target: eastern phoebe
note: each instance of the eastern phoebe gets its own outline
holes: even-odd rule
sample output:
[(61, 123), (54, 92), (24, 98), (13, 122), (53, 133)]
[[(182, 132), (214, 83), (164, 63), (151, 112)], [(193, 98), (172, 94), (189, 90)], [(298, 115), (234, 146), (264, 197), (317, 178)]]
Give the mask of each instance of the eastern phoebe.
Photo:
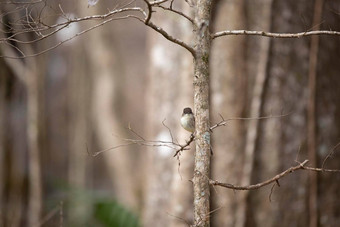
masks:
[(187, 107), (188, 108), (184, 108), (183, 113), (181, 119), (181, 126), (186, 130), (192, 133), (195, 131), (195, 118), (194, 116), (191, 108)]

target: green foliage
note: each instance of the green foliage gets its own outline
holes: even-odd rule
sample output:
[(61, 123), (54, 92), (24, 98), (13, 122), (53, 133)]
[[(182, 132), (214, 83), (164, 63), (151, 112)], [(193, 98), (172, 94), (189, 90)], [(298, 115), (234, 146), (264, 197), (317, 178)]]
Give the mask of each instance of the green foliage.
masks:
[(136, 227), (140, 226), (139, 223), (137, 216), (135, 215), (120, 204), (117, 202), (113, 200), (102, 200), (100, 201), (96, 201), (94, 204), (94, 215), (97, 220), (104, 226), (111, 227)]
[[(60, 192), (57, 197), (50, 198), (50, 199), (44, 201), (48, 211), (52, 210), (59, 206), (59, 205), (62, 200), (63, 204), (64, 220), (65, 226), (86, 227), (94, 227), (92, 226), (101, 227), (139, 227), (140, 225), (138, 216), (128, 209), (121, 203), (114, 199), (110, 196), (102, 192), (81, 189), (69, 185), (65, 182), (62, 181), (58, 182), (54, 182), (53, 188), (56, 189)], [(83, 209), (80, 217), (70, 217), (67, 213), (71, 210), (78, 210), (80, 205)], [(60, 221), (59, 213), (57, 213), (46, 223), (50, 224), (54, 221)], [(50, 226), (56, 226), (55, 224)]]

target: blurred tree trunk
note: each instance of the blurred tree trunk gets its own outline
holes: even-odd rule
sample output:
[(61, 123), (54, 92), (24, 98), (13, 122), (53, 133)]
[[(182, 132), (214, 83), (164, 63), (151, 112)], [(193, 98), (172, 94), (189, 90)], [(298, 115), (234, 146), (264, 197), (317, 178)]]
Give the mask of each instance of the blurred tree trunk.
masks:
[[(273, 114), (286, 113), (292, 111), (292, 116), (285, 118), (273, 119), (260, 122), (260, 129), (261, 135), (258, 139), (258, 146), (256, 150), (255, 166), (258, 166), (257, 171), (254, 172), (252, 178), (253, 183), (267, 179), (282, 170), (288, 168), (293, 165), (300, 146), (306, 139), (306, 114), (307, 74), (308, 52), (308, 39), (300, 40), (273, 40), (267, 68), (267, 73), (269, 74), (268, 83), (264, 95), (264, 104), (262, 114), (266, 116)], [(248, 225), (259, 225), (264, 222), (269, 226), (273, 226), (279, 222), (283, 226), (306, 226), (308, 223), (308, 210), (306, 204), (306, 186), (307, 173), (299, 173), (292, 176), (289, 180), (282, 180), (280, 188), (275, 187), (274, 192), (271, 198), (272, 202), (267, 201), (270, 193), (270, 188), (256, 192), (250, 192), (250, 203), (248, 209)], [(284, 32), (306, 30), (301, 25), (300, 20), (289, 23), (282, 15), (289, 12), (294, 14), (295, 9), (304, 15), (310, 16), (309, 11), (312, 4), (287, 2), (282, 4), (278, 3), (273, 5), (273, 11), (281, 10), (282, 14), (273, 14), (273, 22), (272, 27), (274, 31)], [(299, 209), (292, 212), (286, 212), (288, 208), (299, 208)], [(303, 146), (300, 154), (305, 154), (305, 149)], [(311, 24), (310, 18), (307, 18), (309, 24)], [(301, 61), (301, 65), (296, 63)], [(293, 51), (299, 48), (299, 51)], [(257, 209), (253, 209), (256, 205)]]
[[(319, 47), (319, 43), (320, 37), (318, 36), (311, 37), (309, 58), (308, 83), (308, 91), (307, 118), (307, 144), (309, 164), (313, 166), (317, 166), (316, 143), (316, 92), (317, 70), (317, 64)], [(318, 189), (318, 185), (317, 173), (309, 172), (309, 205), (308, 203), (309, 211), (309, 227), (318, 227), (318, 216), (317, 211), (318, 201), (318, 197), (317, 193)], [(320, 30), (320, 26), (324, 0), (315, 0), (314, 7), (312, 24), (315, 25), (315, 30)]]
[(42, 211), (42, 184), (41, 179), (40, 156), (40, 147), (39, 142), (40, 130), (39, 123), (41, 106), (40, 97), (40, 93), (41, 89), (39, 85), (42, 74), (38, 69), (37, 60), (32, 58), (27, 60), (25, 74), (27, 85), (27, 128), (29, 164), (29, 191), (28, 216), (28, 226), (36, 226), (39, 222), (41, 217)]
[[(3, 127), (0, 127), (0, 218), (0, 226), (4, 226), (5, 224), (5, 217), (4, 212), (6, 207), (5, 204), (5, 197), (4, 197), (6, 181), (5, 172), (6, 170), (5, 165), (6, 167), (5, 156), (5, 134), (7, 127), (7, 106), (5, 102), (6, 98), (6, 93), (8, 92), (7, 88), (7, 84), (9, 72), (5, 63), (2, 58), (1, 60), (0, 58), (0, 75), (2, 75), (0, 78), (0, 125)], [(0, 53), (2, 53), (1, 49), (0, 48)]]
[[(188, 226), (188, 223), (193, 223), (193, 206), (192, 183), (189, 181), (193, 178), (194, 152), (195, 147), (193, 143), (189, 150), (183, 151), (179, 157), (179, 161), (178, 165), (173, 165), (173, 179), (171, 187), (171, 196), (170, 213), (173, 217), (169, 221), (169, 226), (176, 227), (181, 227)], [(173, 114), (178, 118), (176, 124), (178, 125), (180, 120), (181, 114), (185, 107), (189, 107), (193, 108), (193, 96), (192, 77), (193, 67), (192, 56), (188, 53), (181, 55), (181, 62), (178, 67), (179, 69), (179, 83), (178, 87), (180, 96), (177, 103), (176, 111), (180, 111)], [(182, 37), (180, 37), (188, 43), (192, 40), (191, 25), (188, 21), (183, 21), (180, 25)], [(180, 143), (184, 143), (189, 139), (190, 133), (186, 131), (180, 126), (176, 131)], [(181, 6), (177, 6), (188, 15), (190, 14), (190, 10), (185, 2), (181, 2)]]
[[(220, 112), (225, 118), (246, 116), (253, 117), (275, 115), (292, 112), (288, 117), (258, 121), (257, 123), (249, 121), (232, 121), (223, 129), (217, 129), (214, 133), (213, 177), (234, 184), (248, 184), (260, 182), (295, 164), (294, 160), (299, 152), (299, 161), (306, 159), (308, 85), (310, 38), (298, 39), (276, 39), (245, 37), (246, 45), (242, 45), (242, 37), (226, 37), (222, 40), (216, 40), (212, 56), (212, 65), (216, 64), (212, 69), (212, 88), (213, 122), (218, 121), (218, 117), (214, 118)], [(215, 208), (220, 208), (214, 215), (215, 226), (278, 226), (308, 226), (311, 216), (308, 203), (309, 193), (308, 173), (300, 172), (280, 181), (280, 187), (274, 186), (272, 195), (270, 186), (252, 192), (232, 191), (216, 188), (217, 192), (214, 198)], [(218, 8), (223, 14), (217, 14), (216, 22), (217, 30), (226, 29), (271, 30), (275, 32), (295, 32), (307, 30), (314, 26), (312, 21), (314, 10), (314, 3), (309, 1), (295, 2), (291, 1), (277, 2), (273, 4), (269, 1), (251, 2), (242, 7), (242, 3), (229, 1)], [(339, 121), (339, 91), (340, 80), (335, 76), (340, 74), (335, 61), (339, 59), (339, 38), (322, 36), (318, 55), (316, 91), (316, 147), (317, 156), (316, 165), (320, 166), (327, 153), (338, 141), (340, 132)], [(320, 188), (317, 192), (317, 223), (322, 226), (333, 226), (338, 219), (334, 214), (340, 210), (339, 204), (330, 197), (336, 198), (340, 185), (333, 179), (338, 175), (321, 174), (317, 181)], [(321, 29), (331, 28), (336, 31), (340, 26), (335, 15), (328, 10), (324, 10)], [(334, 2), (326, 2), (324, 9), (334, 9), (340, 6)], [(339, 158), (333, 157), (328, 167), (338, 168)], [(244, 73), (244, 66), (247, 71), (247, 89), (240, 78)], [(220, 136), (220, 131), (230, 132), (231, 140), (226, 132)], [(219, 27), (219, 20), (224, 22), (224, 27)], [(241, 90), (248, 100), (239, 95)], [(243, 109), (245, 104), (250, 107), (247, 111)], [(226, 151), (225, 158), (221, 155), (222, 151)], [(228, 71), (223, 73), (223, 64)], [(244, 16), (237, 10), (245, 11)], [(235, 11), (236, 16), (227, 10)], [(241, 158), (243, 148), (245, 156)], [(241, 169), (243, 177), (239, 178)], [(231, 24), (225, 25), (226, 20)], [(234, 213), (236, 207), (238, 215)], [(222, 76), (218, 79), (219, 72)], [(296, 15), (302, 15), (302, 19)]]
[[(247, 81), (252, 81), (249, 85), (249, 97), (248, 106), (251, 108), (247, 111), (249, 117), (259, 117), (263, 115), (262, 113), (264, 93), (268, 75), (267, 68), (270, 44), (270, 39), (266, 38), (258, 38), (249, 43), (251, 43), (249, 50), (258, 55), (252, 55), (248, 65), (248, 78), (254, 78)], [(244, 152), (243, 170), (241, 180), (241, 185), (250, 185), (254, 167), (255, 154), (260, 131), (259, 130), (260, 121), (255, 120), (247, 122)], [(248, 13), (258, 15), (255, 19), (249, 14), (250, 24), (255, 29), (269, 31), (271, 26), (271, 20), (272, 0), (261, 1), (262, 4), (257, 7), (248, 8)], [(247, 202), (249, 194), (249, 191), (245, 191), (240, 193), (238, 209), (236, 213), (236, 220), (235, 227), (243, 227), (246, 223), (247, 208), (248, 206)], [(277, 157), (267, 155), (274, 164)]]
[[(26, 128), (26, 134), (28, 154), (28, 204), (26, 216), (27, 218), (27, 226), (35, 226), (39, 224), (42, 212), (42, 186), (40, 160), (41, 143), (42, 129), (40, 120), (42, 117), (43, 101), (42, 103), (43, 92), (43, 85), (44, 59), (40, 56), (33, 58), (25, 58), (24, 60), (18, 59), (6, 59), (8, 65), (17, 79), (25, 85), (27, 97)], [(38, 50), (34, 45), (19, 45), (18, 48), (29, 55)], [(13, 51), (11, 47), (5, 46), (3, 48), (4, 53), (10, 56), (16, 56), (17, 52)], [(30, 39), (31, 33), (20, 34), (22, 39), (26, 41)], [(14, 14), (9, 16), (8, 21), (15, 21), (20, 15)], [(15, 218), (15, 222), (19, 223), (21, 218)], [(41, 65), (38, 68), (38, 60)], [(22, 190), (22, 185), (20, 185), (20, 190)], [(15, 167), (12, 171), (16, 171)]]
[(70, 205), (68, 210), (69, 214), (69, 220), (72, 225), (80, 226), (84, 225), (86, 220), (85, 218), (89, 213), (88, 207), (83, 195), (82, 190), (86, 189), (88, 180), (90, 180), (87, 176), (87, 168), (89, 168), (87, 164), (87, 148), (91, 146), (91, 136), (89, 128), (91, 127), (90, 114), (91, 100), (92, 82), (89, 73), (88, 60), (86, 57), (86, 52), (84, 46), (87, 45), (85, 39), (80, 39), (72, 46), (73, 50), (68, 57), (71, 63), (71, 59), (78, 59), (71, 64), (70, 65), (70, 71), (67, 78), (68, 109), (69, 119), (68, 129), (69, 143), (69, 152), (68, 173), (69, 183), (75, 194), (70, 199)]
[[(182, 60), (185, 55), (182, 49), (167, 41), (157, 33), (150, 31), (148, 38), (150, 59), (149, 80), (147, 98), (148, 122), (147, 127), (147, 139), (154, 140), (171, 141), (171, 137), (167, 128), (162, 125), (162, 121), (166, 119), (165, 123), (171, 130), (175, 140), (178, 138), (177, 132), (183, 107), (179, 106), (179, 102), (183, 98), (180, 96), (182, 87), (182, 77), (184, 73), (181, 69), (181, 64)], [(145, 202), (143, 220), (145, 226), (164, 226), (171, 221), (172, 225), (177, 226), (173, 219), (176, 219), (175, 214), (169, 212), (177, 213), (176, 209), (172, 203), (172, 193), (177, 194), (176, 189), (171, 187), (178, 183), (178, 178), (174, 179), (174, 175), (179, 174), (178, 171), (174, 172), (174, 168), (178, 168), (178, 164), (171, 149), (164, 147), (149, 147), (148, 151), (145, 170), (147, 177), (147, 184), (145, 190)], [(170, 17), (170, 14), (164, 13), (164, 15), (155, 14), (154, 19), (158, 26), (168, 29), (169, 33), (177, 37), (181, 36), (181, 23), (178, 18)], [(188, 198), (181, 202), (184, 204), (176, 204), (181, 214)], [(185, 179), (181, 183), (185, 184)], [(187, 92), (187, 87), (184, 91)]]
[[(25, 141), (20, 141), (19, 138), (26, 138), (25, 125), (25, 110), (21, 113), (17, 113), (18, 110), (24, 110), (23, 103), (17, 100), (18, 96), (17, 88), (24, 88), (21, 83), (17, 80), (11, 71), (11, 67), (8, 67), (8, 62), (0, 60), (0, 72), (1, 70), (0, 87), (1, 95), (0, 102), (0, 107), (1, 111), (0, 118), (1, 122), (0, 141), (0, 164), (1, 168), (0, 195), (0, 226), (10, 226), (18, 227), (24, 216), (24, 196), (25, 190), (24, 186), (25, 170), (25, 165), (24, 154), (26, 145)], [(0, 51), (4, 54), (3, 50)]]
[[(37, 67), (37, 61), (42, 62), (42, 58), (38, 57), (36, 58), (27, 58), (23, 61), (16, 59), (5, 59), (8, 65), (18, 80), (15, 83), (19, 81), (24, 84), (24, 89), (26, 89), (27, 99), (27, 111), (23, 111), (26, 115), (25, 121), (18, 125), (18, 120), (14, 118), (14, 124), (13, 131), (17, 130), (22, 132), (26, 122), (26, 135), (19, 138), (26, 138), (28, 153), (28, 206), (26, 214), (27, 222), (27, 226), (36, 226), (40, 220), (42, 212), (42, 188), (40, 160), (41, 141), (40, 138), (42, 135), (40, 120), (42, 116), (42, 97), (43, 75), (44, 67)], [(20, 176), (24, 172), (24, 158), (23, 149), (25, 142), (17, 144), (23, 146), (15, 153), (20, 157), (16, 157), (9, 154), (9, 159), (21, 163), (10, 165), (9, 176), (10, 185), (14, 182), (13, 188), (9, 188), (9, 195), (8, 205), (13, 208), (8, 210), (8, 216), (11, 220), (13, 216), (13, 226), (20, 225), (21, 217), (22, 201), (24, 194), (24, 184), (23, 180)], [(22, 113), (17, 113), (24, 104), (22, 103), (17, 103), (12, 114), (17, 117)], [(3, 51), (10, 56), (13, 56), (14, 52), (11, 50), (4, 47)], [(26, 46), (25, 49), (29, 54), (33, 52), (33, 46)], [(13, 132), (13, 138), (17, 139), (19, 134)], [(16, 142), (15, 141), (13, 147), (17, 147)], [(13, 196), (14, 201), (10, 200)], [(11, 214), (12, 210), (13, 209), (14, 214)]]
[[(317, 56), (316, 79), (316, 118), (316, 161), (318, 166), (322, 166), (327, 153), (332, 150), (339, 141), (340, 135), (340, 71), (339, 63), (340, 57), (340, 41), (339, 37), (331, 37), (321, 36), (319, 40), (319, 50)], [(340, 194), (340, 175), (326, 174), (318, 174), (317, 183), (318, 183), (317, 202), (318, 226), (336, 226), (340, 221), (339, 213), (340, 211), (340, 204), (338, 200), (333, 198), (339, 198)], [(322, 13), (321, 20), (327, 22), (321, 24), (319, 29), (327, 29), (330, 27), (335, 30), (340, 31), (339, 15), (328, 9), (339, 9), (340, 5), (340, 1), (325, 1)], [(334, 150), (334, 154), (325, 164), (324, 168), (330, 168), (339, 169), (340, 163), (339, 147)]]
[[(1, 96), (0, 100), (1, 118), (0, 142), (1, 174), (0, 217), (0, 226), (20, 226), (26, 215), (24, 211), (27, 189), (24, 180), (27, 176), (27, 164), (26, 160), (27, 144), (26, 118), (27, 114), (25, 101), (26, 101), (25, 87), (26, 82), (21, 79), (24, 77), (17, 74), (19, 73), (23, 74), (23, 64), (16, 64), (21, 61), (17, 59), (7, 59), (3, 58), (0, 62), (1, 73), (0, 84)], [(13, 53), (11, 47), (1, 46), (1, 54), (7, 55)]]
[[(211, 118), (213, 123), (217, 122), (221, 120), (220, 114), (226, 119), (236, 117), (241, 117), (245, 110), (247, 93), (245, 55), (246, 54), (245, 37), (239, 36), (234, 36), (215, 40), (213, 44), (211, 60), (212, 67), (211, 78), (211, 85), (212, 113)], [(225, 127), (216, 129), (213, 134), (213, 146), (214, 154), (212, 157), (212, 179), (220, 179), (235, 184), (240, 184), (241, 170), (243, 157), (244, 141), (244, 121), (232, 121)], [(213, 215), (212, 223), (217, 226), (235, 226), (236, 218), (236, 213), (238, 205), (237, 198), (232, 190), (226, 190), (223, 188), (216, 188), (212, 190), (213, 196), (213, 206), (212, 210), (219, 209)], [(214, 30), (231, 29), (243, 29), (246, 25), (244, 1), (234, 1), (219, 1), (216, 6)]]
[[(126, 75), (124, 69), (125, 66), (121, 54), (118, 49), (116, 39), (121, 38), (112, 28), (104, 27), (100, 27), (94, 32), (90, 33), (86, 51), (90, 60), (91, 74), (93, 81), (93, 90), (92, 99), (93, 103), (92, 110), (92, 118), (94, 122), (100, 149), (106, 149), (127, 143), (123, 139), (128, 138), (125, 128), (129, 125), (124, 124), (123, 111), (126, 107), (125, 99)], [(113, 184), (113, 193), (117, 200), (135, 211), (139, 209), (140, 198), (138, 198), (139, 182), (137, 177), (139, 172), (137, 166), (133, 164), (138, 156), (137, 151), (134, 151), (128, 147), (120, 147), (117, 149), (105, 151), (103, 154), (109, 172), (110, 180)], [(101, 11), (106, 10), (105, 6), (102, 5)], [(138, 120), (142, 118), (141, 116), (135, 116)]]

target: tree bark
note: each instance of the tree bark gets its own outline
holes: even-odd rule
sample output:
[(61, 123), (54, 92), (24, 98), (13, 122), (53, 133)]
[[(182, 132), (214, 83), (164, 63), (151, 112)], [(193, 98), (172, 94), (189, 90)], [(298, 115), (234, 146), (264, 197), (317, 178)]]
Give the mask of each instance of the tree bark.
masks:
[[(308, 86), (309, 94), (307, 108), (307, 126), (308, 158), (311, 166), (317, 166), (317, 156), (316, 152), (317, 148), (316, 138), (317, 140), (316, 129), (316, 94), (317, 72), (317, 65), (319, 46), (319, 36), (312, 36), (311, 39), (309, 59), (309, 65)], [(317, 227), (318, 223), (318, 213), (317, 208), (318, 192), (318, 180), (317, 178), (318, 174), (313, 172), (309, 172), (309, 185), (310, 183), (309, 192), (309, 227)], [(315, 25), (315, 30), (319, 30), (322, 14), (323, 4), (323, 0), (316, 0), (314, 4), (314, 14), (312, 24)]]
[(196, 124), (195, 125), (195, 139), (196, 145), (194, 175), (193, 179), (194, 191), (194, 226), (210, 226), (210, 188), (209, 184), (210, 170), (210, 157), (211, 141), (209, 112), (210, 108), (209, 99), (209, 63), (211, 39), (210, 34), (211, 7), (212, 1), (208, 0), (198, 0), (196, 4), (195, 19), (195, 25), (194, 29), (195, 35), (194, 77), (193, 79), (194, 89), (194, 108)]
[[(1, 58), (0, 60), (0, 74), (2, 75), (0, 78), (0, 110), (1, 108), (0, 115), (0, 125), (2, 126), (0, 129), (0, 218), (0, 226), (5, 226), (5, 218), (4, 211), (6, 206), (5, 205), (5, 199), (4, 195), (5, 191), (5, 183), (7, 179), (5, 177), (5, 170), (6, 172), (5, 165), (5, 131), (7, 127), (6, 121), (7, 115), (7, 107), (5, 101), (6, 94), (7, 90), (7, 74), (10, 74), (9, 73), (5, 64), (3, 60)], [(0, 48), (0, 53), (2, 53), (2, 51)]]

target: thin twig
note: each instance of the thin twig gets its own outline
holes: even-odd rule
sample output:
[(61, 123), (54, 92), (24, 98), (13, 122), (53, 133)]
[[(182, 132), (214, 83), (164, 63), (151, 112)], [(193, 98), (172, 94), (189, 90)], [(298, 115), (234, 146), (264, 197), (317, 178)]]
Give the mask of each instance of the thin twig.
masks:
[(152, 12), (152, 6), (149, 2), (148, 0), (144, 0), (145, 4), (146, 3), (148, 10), (147, 16), (146, 17), (144, 21), (144, 22), (147, 26), (151, 18)]
[(171, 7), (166, 7), (161, 5), (159, 5), (155, 7), (158, 7), (164, 10), (172, 12), (181, 16), (185, 18), (193, 24), (194, 24), (194, 20), (190, 17), (182, 12), (176, 10)]
[(340, 146), (340, 142), (337, 144), (336, 144), (328, 154), (324, 160), (323, 159), (322, 167), (320, 168), (324, 169), (325, 164), (327, 160), (331, 157), (339, 146)]
[(159, 5), (168, 1), (170, 0), (159, 0), (157, 1), (150, 2), (149, 1), (150, 5), (154, 6)]
[(16, 4), (21, 5), (31, 4), (35, 4), (43, 2), (45, 2), (45, 0), (37, 0), (35, 1), (10, 1), (0, 2), (0, 4), (14, 4), (12, 5)]
[(340, 31), (313, 31), (294, 33), (278, 33), (259, 31), (258, 31), (238, 30), (227, 30), (223, 31), (217, 32), (211, 35), (212, 39), (213, 39), (224, 36), (233, 35), (248, 35), (261, 36), (275, 38), (299, 38), (307, 36), (318, 35), (340, 35)]
[(186, 225), (190, 227), (191, 226), (193, 226), (188, 222), (190, 221), (185, 220), (185, 219), (171, 214), (167, 212), (166, 213), (166, 214), (181, 221), (186, 224)]
[(64, 222), (63, 217), (63, 201), (60, 201), (60, 210), (59, 214), (60, 218), (60, 227), (63, 227), (63, 220)]
[(179, 153), (180, 152), (187, 149), (187, 148), (191, 143), (194, 139), (195, 138), (194, 134), (191, 134), (190, 138), (186, 143), (185, 145), (180, 145), (180, 149), (178, 149), (175, 153), (173, 157), (176, 157)]
[(59, 215), (62, 209), (62, 207), (59, 203), (55, 208), (50, 211), (47, 215), (43, 217), (39, 223), (38, 222), (37, 226), (43, 226), (45, 224), (57, 214), (59, 213)]
[(88, 151), (87, 152), (88, 154), (94, 157), (97, 156), (102, 153), (108, 151), (113, 150), (118, 148), (127, 146), (135, 144), (136, 143), (130, 142), (132, 143), (118, 145), (107, 149), (102, 150), (95, 152), (92, 154)]
[[(61, 41), (53, 46), (50, 47), (44, 50), (34, 54), (19, 56), (3, 56), (5, 55), (0, 56), (0, 58), (2, 57), (12, 59), (21, 59), (31, 57), (35, 57), (39, 55), (41, 55), (56, 48), (69, 41), (90, 31), (107, 23), (112, 21), (117, 20), (127, 19), (133, 17), (133, 15), (128, 15), (126, 16), (114, 18), (111, 18), (102, 22), (98, 24), (73, 35), (73, 36), (62, 41)], [(1, 43), (1, 39), (0, 41)]]
[(219, 114), (222, 119), (221, 121), (210, 127), (210, 130), (213, 130), (218, 127), (224, 126), (228, 123), (227, 122), (235, 120), (260, 120), (276, 118), (280, 118), (288, 116), (292, 113), (290, 111), (290, 113), (278, 115), (271, 116), (255, 117), (243, 118), (241, 117), (231, 118), (224, 120), (223, 116), (220, 114)]
[(128, 130), (130, 131), (139, 138), (143, 140), (144, 141), (146, 141), (142, 136), (131, 128), (131, 124), (129, 122), (128, 126)]
[(308, 170), (318, 172), (325, 172), (336, 173), (340, 173), (340, 170), (336, 169), (326, 169), (322, 168), (308, 167), (304, 167), (305, 170)]
[[(139, 12), (146, 16), (145, 12), (142, 8), (138, 7), (129, 7), (111, 11), (109, 13), (101, 15), (97, 15), (87, 16), (80, 18), (68, 18), (67, 21), (51, 25), (47, 25), (43, 24), (44, 26), (36, 28), (35, 27), (35, 31), (43, 31), (55, 28), (57, 28), (57, 29), (43, 36), (38, 39), (36, 39), (28, 41), (23, 41), (16, 39), (14, 39), (14, 37), (23, 33), (30, 32), (34, 31), (31, 29), (26, 29), (20, 30), (20, 32), (15, 33), (11, 36), (6, 38), (2, 38), (0, 39), (0, 43), (3, 42), (7, 41), (9, 39), (14, 42), (16, 42), (24, 44), (29, 44), (35, 42), (37, 42), (48, 37), (65, 28), (73, 23), (78, 23), (83, 21), (100, 20), (109, 19), (99, 24), (100, 25), (102, 25), (110, 21), (120, 19), (125, 19), (126, 17), (127, 16), (122, 17), (112, 18), (114, 15), (127, 12)], [(91, 30), (94, 28), (98, 27), (97, 25), (88, 29)]]
[(273, 184), (271, 188), (271, 190), (269, 196), (269, 201), (272, 202), (271, 196), (272, 196), (274, 189), (274, 187), (278, 184)]
[(162, 122), (162, 125), (167, 128), (167, 129), (169, 133), (171, 138), (171, 142), (174, 143), (174, 139), (171, 131), (169, 127), (166, 125), (165, 124), (166, 119), (165, 118)]

